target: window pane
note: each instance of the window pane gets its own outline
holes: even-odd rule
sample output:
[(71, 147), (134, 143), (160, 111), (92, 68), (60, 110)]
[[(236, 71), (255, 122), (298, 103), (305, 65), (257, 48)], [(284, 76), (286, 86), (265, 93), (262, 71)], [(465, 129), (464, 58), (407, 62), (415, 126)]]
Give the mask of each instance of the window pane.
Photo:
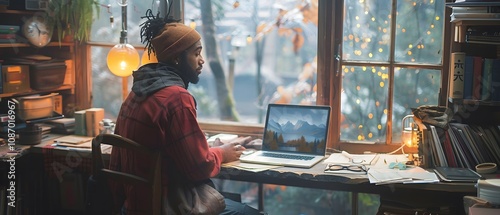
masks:
[(382, 67), (343, 66), (342, 92), (341, 97), (342, 101), (341, 106), (342, 119), (341, 120), (341, 139), (347, 141), (352, 141), (385, 142), (386, 136), (387, 109), (388, 89), (389, 85), (387, 68)]
[[(118, 115), (119, 110), (121, 105), (123, 101), (122, 97), (122, 77), (119, 77), (111, 73), (108, 68), (106, 62), (106, 58), (108, 53), (111, 48), (104, 47), (92, 46), (90, 50), (91, 51), (92, 83), (92, 97), (93, 107), (100, 107), (105, 109), (106, 117), (114, 120)], [(130, 77), (129, 75), (127, 83), (128, 89), (130, 89), (133, 80), (131, 75)], [(142, 51), (138, 52), (141, 53)]]
[[(207, 16), (214, 19), (214, 34), (215, 46), (207, 42), (212, 36), (203, 31), (212, 26), (204, 25), (208, 21), (201, 11), (209, 12), (200, 1), (185, 1), (184, 19), (187, 25), (196, 24), (196, 28), (202, 35), (202, 41), (204, 52), (205, 64), (198, 84), (189, 86), (189, 91), (195, 95), (198, 103), (198, 116), (200, 120), (221, 120), (238, 121), (248, 123), (262, 123), (268, 103), (315, 104), (316, 100), (315, 86), (316, 82), (317, 22), (317, 1), (285, 0), (257, 1), (259, 0), (237, 1), (221, 0), (223, 1), (212, 1), (212, 15)], [(232, 112), (226, 110), (233, 110), (234, 115), (227, 115)]]
[(444, 14), (444, 1), (397, 1), (398, 5), (396, 23), (396, 45), (395, 62), (401, 62), (440, 64), (442, 59), (443, 38)]
[(407, 115), (411, 115), (412, 113), (411, 108), (416, 108), (422, 105), (434, 105), (438, 104), (438, 97), (440, 89), (441, 75), (441, 71), (437, 70), (419, 69), (397, 68), (394, 77), (394, 95), (393, 120), (393, 127), (392, 131), (393, 135), (393, 142), (401, 142), (402, 124), (402, 119)]
[(391, 41), (390, 36), (391, 26), (390, 28), (391, 18), (390, 14), (391, 10), (391, 1), (385, 0), (347, 1), (345, 2), (345, 14), (343, 28), (343, 60), (352, 61), (356, 60), (365, 61), (388, 61)]
[[(438, 70), (441, 65), (443, 44), (444, 8), (444, 1), (395, 1), (397, 5), (395, 27), (391, 27), (391, 5), (393, 1), (387, 0), (378, 1), (372, 0), (365, 1), (345, 1), (345, 12), (343, 38), (342, 62), (343, 72), (341, 101), (341, 141), (355, 142), (359, 141), (371, 143), (376, 142), (384, 143), (388, 139), (392, 139), (393, 144), (401, 141), (401, 121), (404, 116), (411, 113), (411, 108), (415, 108), (421, 105), (437, 105), (440, 86), (441, 71), (419, 68), (419, 64), (435, 65)], [(388, 70), (393, 63), (403, 64), (407, 63), (412, 65), (412, 69), (396, 68), (393, 77), (389, 77), (392, 73)], [(392, 121), (391, 138), (387, 138), (387, 124)], [(394, 100), (389, 104), (388, 97), (393, 89)], [(395, 38), (391, 38), (391, 29), (395, 30)], [(392, 115), (388, 119), (387, 112), (392, 109)], [(379, 66), (372, 66), (368, 62), (376, 62)]]
[[(122, 21), (122, 7), (119, 5), (117, 0), (102, 0), (98, 2), (102, 5), (100, 11), (99, 18), (95, 20), (92, 26), (92, 30), (90, 40), (93, 42), (104, 42), (114, 44), (119, 43), (120, 39), (120, 33), (122, 29), (121, 23)], [(140, 24), (144, 21), (140, 18), (145, 15), (147, 9), (154, 8), (154, 12), (156, 13), (158, 7), (156, 5), (151, 6), (151, 1), (147, 1), (139, 0), (127, 0), (127, 26), (126, 24), (128, 44), (132, 44), (137, 45), (141, 44), (140, 39)], [(113, 22), (109, 21), (112, 17)]]

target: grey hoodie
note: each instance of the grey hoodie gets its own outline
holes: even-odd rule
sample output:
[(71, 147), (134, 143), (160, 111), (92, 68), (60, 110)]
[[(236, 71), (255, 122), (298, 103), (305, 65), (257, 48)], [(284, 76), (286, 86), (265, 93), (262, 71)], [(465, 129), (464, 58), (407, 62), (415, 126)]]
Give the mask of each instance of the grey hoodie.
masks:
[(153, 63), (142, 66), (136, 71), (134, 71), (133, 76), (134, 80), (133, 81), (132, 91), (138, 96), (148, 96), (163, 88), (170, 86), (179, 86), (187, 89), (188, 84), (182, 78), (177, 69), (166, 64), (160, 63)]

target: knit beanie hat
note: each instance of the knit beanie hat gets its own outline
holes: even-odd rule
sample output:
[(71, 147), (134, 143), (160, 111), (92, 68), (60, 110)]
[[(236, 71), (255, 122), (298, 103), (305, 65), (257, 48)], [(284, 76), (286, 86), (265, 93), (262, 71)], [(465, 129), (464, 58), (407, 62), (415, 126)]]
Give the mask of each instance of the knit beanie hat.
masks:
[(159, 35), (152, 39), (151, 43), (155, 51), (157, 58), (159, 62), (165, 62), (172, 59), (201, 39), (200, 34), (195, 30), (181, 23), (167, 23), (163, 28)]

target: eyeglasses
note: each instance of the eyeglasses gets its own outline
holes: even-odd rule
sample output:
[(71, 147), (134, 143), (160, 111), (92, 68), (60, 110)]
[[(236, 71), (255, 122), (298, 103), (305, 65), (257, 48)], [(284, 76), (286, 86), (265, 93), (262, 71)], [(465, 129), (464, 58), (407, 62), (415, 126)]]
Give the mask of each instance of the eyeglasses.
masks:
[(331, 172), (343, 170), (346, 170), (354, 172), (367, 172), (367, 169), (365, 165), (348, 165), (332, 164), (328, 164), (325, 169), (326, 172)]

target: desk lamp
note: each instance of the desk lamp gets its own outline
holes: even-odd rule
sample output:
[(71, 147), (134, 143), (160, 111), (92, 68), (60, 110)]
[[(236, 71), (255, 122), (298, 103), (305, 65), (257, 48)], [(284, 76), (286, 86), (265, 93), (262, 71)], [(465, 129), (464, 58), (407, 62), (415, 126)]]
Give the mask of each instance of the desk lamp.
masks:
[(415, 116), (411, 115), (408, 115), (403, 118), (402, 123), (402, 135), (401, 137), (402, 143), (409, 147), (414, 147), (418, 142), (418, 137), (417, 132), (418, 130), (413, 118)]

